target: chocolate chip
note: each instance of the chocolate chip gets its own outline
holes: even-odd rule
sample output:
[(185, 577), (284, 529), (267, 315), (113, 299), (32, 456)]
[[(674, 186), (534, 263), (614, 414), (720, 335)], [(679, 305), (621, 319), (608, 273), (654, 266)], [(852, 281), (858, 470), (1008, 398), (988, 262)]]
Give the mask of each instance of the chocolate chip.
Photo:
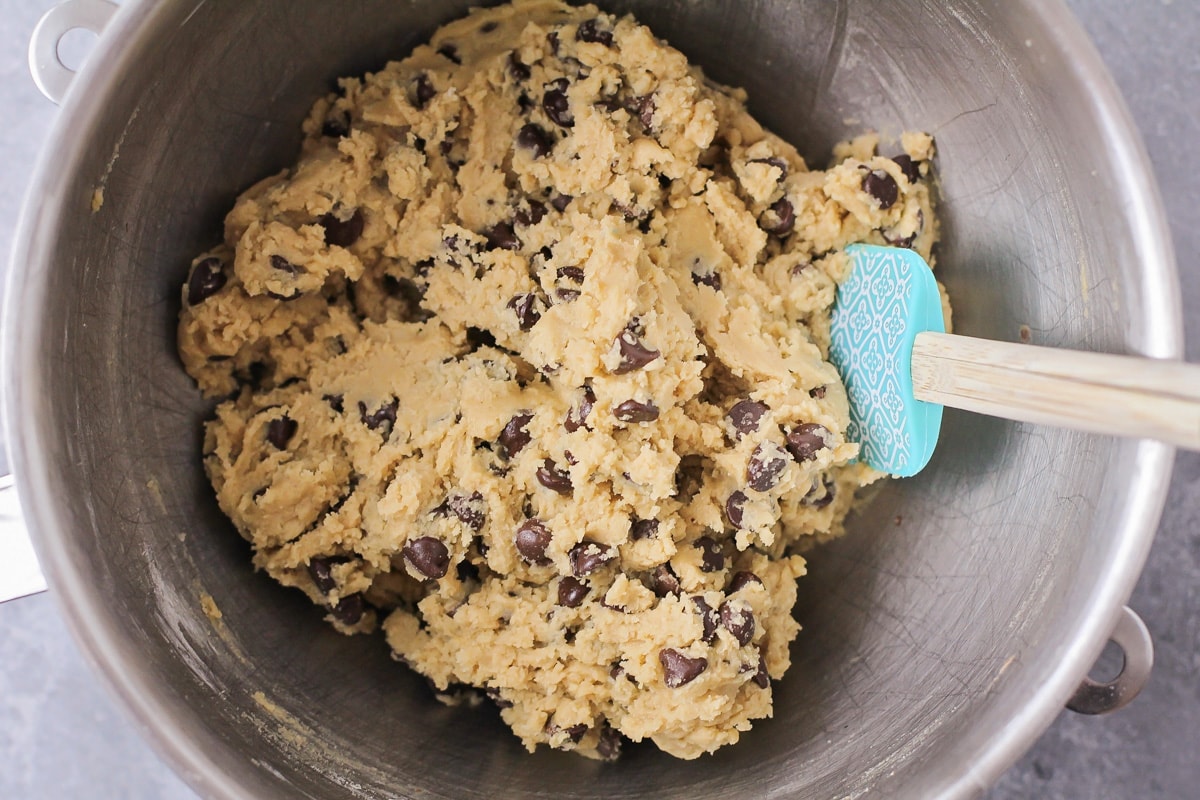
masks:
[(721, 605), (719, 612), (721, 623), (725, 628), (738, 642), (741, 646), (745, 646), (752, 641), (755, 630), (755, 621), (751, 611), (738, 607), (727, 601)]
[(356, 242), (360, 237), (363, 231), (365, 221), (361, 209), (356, 209), (347, 220), (341, 220), (331, 212), (319, 217), (317, 221), (320, 226), (324, 228), (324, 239), (326, 244), (347, 248)]
[(815, 387), (809, 391), (810, 397), (817, 399), (823, 399), (826, 395), (826, 386), (819, 386)]
[(612, 32), (599, 28), (599, 19), (592, 19), (580, 23), (577, 29), (576, 36), (577, 41), (602, 44), (607, 47), (613, 46), (613, 36)]
[[(583, 283), (583, 270), (576, 266), (559, 266), (557, 274), (559, 281), (567, 281), (577, 285)], [(577, 300), (580, 295), (580, 290), (576, 289), (555, 289), (553, 295), (558, 297), (559, 301), (566, 302), (571, 302)]]
[(631, 399), (623, 402), (616, 406), (613, 411), (614, 416), (620, 421), (633, 423), (650, 422), (657, 420), (659, 416), (659, 410), (653, 402), (642, 403)]
[(580, 723), (564, 729), (555, 723), (547, 722), (543, 729), (548, 739), (554, 740), (561, 734), (565, 734), (565, 740), (557, 745), (553, 745), (561, 749), (568, 749), (567, 744), (577, 744), (581, 740), (588, 730), (588, 725), (585, 723)]
[(583, 395), (579, 405), (569, 411), (564, 422), (564, 427), (568, 433), (574, 432), (585, 425), (586, 421), (592, 410), (596, 399), (594, 392), (589, 385), (582, 388)]
[(783, 197), (770, 206), (768, 210), (760, 219), (760, 227), (767, 232), (780, 237), (785, 237), (793, 231), (795, 224), (795, 216), (793, 204), (787, 198)]
[(616, 374), (624, 374), (643, 367), (660, 357), (660, 352), (645, 346), (634, 331), (627, 327), (617, 338), (616, 342), (620, 352), (621, 360), (614, 372)]
[(285, 415), (284, 417), (272, 420), (268, 425), (267, 430), (267, 440), (279, 450), (285, 450), (288, 443), (298, 429), (298, 423)]
[(902, 154), (893, 157), (891, 160), (899, 167), (901, 171), (910, 182), (915, 184), (920, 178), (919, 164), (913, 161), (912, 157), (906, 154)]
[(566, 266), (558, 269), (556, 273), (557, 278), (561, 280), (567, 280), (577, 284), (583, 284), (585, 277), (583, 269), (577, 266)]
[(366, 405), (363, 401), (359, 401), (358, 406), (361, 420), (370, 429), (375, 430), (386, 424), (390, 424), (395, 422), (398, 405), (398, 399), (392, 397), (392, 400), (379, 407), (376, 411), (368, 414)]
[(559, 40), (557, 31), (551, 31), (546, 35), (546, 40), (552, 54), (557, 55), (559, 50)]
[(652, 128), (653, 116), (656, 110), (656, 104), (653, 94), (636, 98), (633, 102), (631, 111), (635, 114), (644, 127), (648, 130)]
[(517, 135), (516, 140), (517, 145), (525, 149), (532, 151), (534, 158), (544, 157), (552, 151), (554, 142), (549, 133), (535, 123), (528, 123), (521, 128)]
[(787, 453), (783, 449), (773, 442), (764, 442), (755, 447), (748, 462), (747, 469), (747, 481), (750, 488), (760, 492), (766, 492), (775, 487), (786, 468), (788, 463)]
[(570, 128), (574, 126), (574, 119), (566, 93), (569, 83), (567, 79), (563, 78), (557, 80), (551, 84), (552, 88), (544, 93), (542, 101), (542, 107), (548, 118), (557, 125), (564, 128)]
[(797, 461), (802, 463), (816, 458), (817, 452), (830, 446), (832, 435), (824, 426), (816, 423), (802, 423), (789, 432), (786, 437), (788, 450)]
[(656, 537), (660, 522), (656, 519), (637, 519), (635, 518), (631, 524), (630, 535), (633, 540), (638, 540)]
[(474, 492), (469, 495), (458, 493), (452, 493), (436, 511), (440, 512), (444, 510), (454, 514), (460, 521), (475, 531), (479, 531), (485, 522), (486, 512), (486, 505), (480, 492)]
[(546, 549), (551, 541), (551, 533), (538, 518), (526, 520), (518, 529), (515, 536), (515, 545), (517, 550), (526, 561), (538, 565), (545, 565), (552, 562), (546, 555)]
[(502, 222), (485, 232), (488, 250), (501, 249), (514, 251), (520, 249), (521, 243), (514, 231), (512, 224), (508, 222)]
[(738, 434), (739, 439), (743, 436), (757, 431), (762, 418), (769, 408), (766, 404), (753, 400), (748, 399), (737, 402), (730, 410), (727, 415), (728, 420)]
[(836, 493), (834, 482), (830, 478), (826, 477), (819, 483), (815, 483), (811, 491), (802, 499), (805, 504), (818, 509), (826, 507), (834, 500)]
[(621, 735), (615, 730), (607, 725), (600, 729), (598, 741), (596, 747), (597, 753), (603, 761), (610, 762), (617, 760), (620, 756), (623, 739)]
[(705, 671), (708, 665), (707, 659), (700, 657), (695, 658), (689, 657), (669, 647), (660, 651), (659, 658), (664, 674), (664, 681), (668, 687), (675, 688), (681, 687), (695, 679)]
[(765, 657), (760, 650), (758, 666), (755, 674), (752, 679), (754, 683), (764, 690), (769, 687), (770, 680), (765, 661)]
[(574, 575), (578, 577), (582, 577), (593, 572), (616, 557), (612, 547), (585, 539), (569, 550), (569, 557)]
[(730, 495), (725, 504), (726, 515), (730, 523), (736, 528), (741, 528), (743, 520), (744, 506), (748, 498), (742, 491), (735, 491)]
[(513, 311), (517, 318), (518, 326), (521, 331), (529, 331), (540, 319), (540, 314), (535, 307), (536, 296), (531, 293), (524, 293), (513, 296), (506, 306)]
[(726, 593), (732, 594), (749, 585), (753, 584), (764, 585), (761, 579), (755, 573), (748, 571), (738, 571), (733, 575)]
[(602, 98), (594, 105), (599, 108), (609, 113), (613, 113), (626, 107), (618, 95), (613, 94)]
[(320, 557), (312, 557), (308, 564), (308, 572), (313, 581), (316, 586), (323, 594), (327, 594), (335, 588), (337, 584), (331, 573), (331, 564), (328, 559)]
[(678, 596), (681, 592), (681, 586), (677, 577), (667, 563), (658, 565), (650, 574), (651, 588), (658, 597), (665, 597), (670, 594)]
[(536, 479), (545, 487), (562, 495), (569, 495), (574, 491), (569, 472), (559, 469), (552, 460), (546, 459), (536, 472)]
[(514, 216), (514, 220), (518, 225), (525, 226), (537, 225), (545, 216), (547, 212), (545, 206), (541, 203), (535, 200), (529, 200), (527, 209), (522, 208), (517, 210)]
[(208, 257), (201, 261), (194, 267), (188, 283), (187, 301), (189, 305), (196, 305), (214, 295), (226, 285), (227, 277), (224, 271), (224, 265), (221, 259), (216, 257)]
[[(445, 249), (455, 255), (465, 257), (469, 259), (472, 255), (480, 251), (480, 246), (475, 242), (456, 235), (452, 235), (443, 238), (442, 243)], [(452, 259), (448, 259), (452, 266), (457, 268), (461, 266)]]
[(718, 617), (704, 597), (697, 595), (691, 598), (701, 617), (702, 627), (702, 641), (710, 645), (715, 639), (718, 622)]
[(520, 411), (511, 418), (498, 436), (499, 454), (502, 459), (509, 460), (517, 455), (531, 440), (531, 436), (527, 431), (526, 427), (533, 417), (533, 413), (529, 411)]
[(549, 201), (551, 206), (557, 211), (561, 213), (564, 212), (567, 207), (574, 198), (572, 196), (563, 194), (556, 194), (549, 199)]
[(452, 62), (457, 65), (461, 65), (462, 61), (455, 45), (447, 43), (437, 49), (437, 53), (443, 56)]
[(338, 603), (332, 607), (331, 611), (334, 617), (345, 625), (352, 626), (360, 621), (365, 611), (365, 606), (362, 595), (357, 592), (340, 599)]
[(425, 73), (421, 73), (416, 77), (414, 86), (415, 106), (419, 109), (424, 109), (427, 104), (436, 94), (436, 90), (429, 78)]
[(866, 174), (861, 182), (862, 190), (877, 200), (880, 208), (885, 210), (891, 207), (897, 200), (899, 192), (898, 186), (894, 178), (884, 170), (877, 169)]
[(415, 569), (428, 578), (439, 579), (446, 574), (449, 564), (449, 551), (444, 543), (433, 537), (426, 536), (418, 538), (407, 543), (402, 550), (403, 555)]
[(293, 264), (281, 255), (275, 254), (270, 257), (269, 262), (272, 268), (274, 269), (294, 276), (301, 272), (301, 268), (297, 265)]
[(694, 546), (701, 550), (701, 571), (706, 573), (717, 572), (724, 568), (725, 558), (721, 545), (709, 536), (703, 536), (695, 541)]
[(581, 604), (591, 589), (588, 585), (571, 576), (566, 576), (560, 580), (557, 592), (559, 605), (570, 608), (576, 608)]
[(789, 170), (787, 162), (783, 159), (779, 157), (768, 157), (768, 158), (752, 160), (750, 163), (761, 163), (776, 167), (780, 170), (780, 176), (777, 181), (781, 182), (788, 176)]
[(515, 81), (522, 82), (528, 80), (531, 76), (530, 68), (519, 60), (515, 51), (509, 55), (508, 69), (509, 73)]
[(708, 286), (716, 291), (720, 291), (722, 286), (721, 279), (719, 273), (714, 271), (701, 274), (693, 272), (691, 276), (693, 283), (698, 286), (703, 285)]

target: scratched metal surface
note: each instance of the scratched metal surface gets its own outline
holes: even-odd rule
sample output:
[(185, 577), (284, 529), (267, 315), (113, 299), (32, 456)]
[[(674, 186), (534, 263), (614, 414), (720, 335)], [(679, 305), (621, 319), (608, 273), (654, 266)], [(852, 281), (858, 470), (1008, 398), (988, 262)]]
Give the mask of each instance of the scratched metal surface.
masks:
[[(1026, 757), (1002, 778), (992, 797), (1183, 797), (1193, 795), (1198, 776), (1193, 743), (1200, 724), (1197, 671), (1196, 591), (1200, 553), (1200, 460), (1194, 455), (1180, 456), (1159, 538), (1133, 601), (1157, 636), (1160, 651), (1154, 682), (1131, 708), (1107, 719), (1084, 719), (1064, 714)], [(41, 798), (70, 796), (183, 798), (193, 796), (140, 742), (129, 720), (115, 708), (83, 664), (47, 597), (37, 597), (0, 607), (0, 753), (7, 768), (0, 772), (0, 797)], [(1115, 2), (1077, 0), (1074, 4), (1100, 45), (1140, 122), (1159, 176), (1180, 254), (1188, 340), (1193, 360), (1200, 354), (1200, 277), (1190, 256), (1198, 246), (1200, 195), (1195, 176), (1178, 167), (1191, 161), (1191, 145), (1200, 129), (1194, 98), (1200, 90), (1200, 66), (1191, 44), (1200, 36), (1200, 11), (1185, 2), (1147, 4), (1128, 19)], [(45, 2), (0, 0), (1, 99), (8, 122), (3, 130), (2, 243), (7, 245), (30, 161), (55, 112), (36, 95), (24, 74), (23, 42)], [(974, 654), (947, 670), (944, 658), (915, 640), (939, 637), (938, 623), (893, 628), (899, 641), (935, 685), (931, 701), (917, 711), (917, 730), (970, 698), (936, 682), (968, 680), (985, 660)], [(1012, 338), (1006, 323), (1016, 318), (1013, 306), (1034, 310), (1043, 299), (1030, 296), (981, 296), (963, 322), (981, 332)], [(872, 120), (872, 105), (888, 106), (888, 98), (864, 97), (862, 107), (827, 109), (789, 132), (817, 153), (844, 114)], [(826, 558), (830, 573), (850, 578), (860, 587), (890, 580), (885, 565), (857, 553), (833, 550)], [(967, 485), (973, 473), (969, 452), (1013, 433), (988, 424), (975, 430), (972, 447), (946, 453), (941, 480)], [(866, 689), (857, 696), (871, 697), (872, 651), (856, 662), (865, 666), (821, 676), (811, 661), (797, 665), (818, 685), (822, 680), (849, 681)], [(916, 488), (910, 518), (926, 514), (936, 531), (972, 518), (953, 506), (932, 508)], [(187, 406), (186, 387), (177, 380), (156, 381), (151, 402)], [(939, 554), (924, 553), (900, 566), (917, 582), (935, 579)], [(1098, 348), (1113, 343), (1099, 330), (1089, 336), (1057, 327), (1048, 319), (1042, 334), (1067, 345), (1075, 335)], [(145, 314), (134, 328), (162, 340), (162, 317), (144, 309), (127, 289), (124, 299), (132, 311)], [(943, 151), (943, 163), (966, 164), (1005, 184), (1006, 166), (960, 156)], [(187, 427), (169, 429), (169, 416), (156, 431), (167, 444), (162, 453), (195, 446)], [(724, 60), (716, 56), (705, 62), (713, 72), (734, 71), (752, 43), (731, 42)], [(817, 618), (808, 635), (836, 651), (849, 639), (844, 629), (822, 624)], [(230, 587), (229, 604), (277, 596), (269, 590)], [(962, 574), (948, 588), (964, 599), (978, 591), (979, 576)], [(327, 636), (313, 641), (310, 659), (331, 662), (334, 651)], [(873, 613), (886, 614), (912, 600), (913, 581), (891, 581), (908, 593)], [(980, 532), (993, 550), (1002, 547), (1007, 527), (998, 523)], [(1093, 509), (1075, 507), (1043, 509), (1047, 515), (1066, 522)], [(1071, 454), (1082, 461), (1104, 455), (1104, 447), (1073, 444)], [(184, 624), (180, 635), (191, 647), (204, 648), (203, 632)], [(778, 108), (758, 108), (760, 115), (781, 128), (789, 125)], [(778, 726), (746, 743), (771, 751)], [(978, 218), (949, 219), (962, 240)], [(264, 647), (277, 646), (289, 631), (265, 633)], [(836, 77), (818, 72), (810, 98)], [(865, 703), (857, 720), (884, 724)], [(105, 489), (118, 498), (139, 475)], [(157, 276), (154, 290), (166, 298), (168, 277)], [(385, 660), (360, 648), (359, 657), (386, 667)], [(826, 596), (853, 606), (856, 597), (832, 592)], [(148, 216), (140, 234), (155, 234), (157, 222)], [(989, 132), (972, 146), (986, 156)], [(232, 543), (220, 555), (232, 559), (240, 555)], [(1013, 599), (996, 596), (997, 614)], [(92, 285), (97, 297), (114, 289)], [(1003, 666), (1004, 655), (997, 653), (991, 667)], [(955, 114), (928, 117), (949, 123)], [(753, 70), (746, 81), (756, 97)], [(158, 365), (167, 369), (166, 355), (160, 350)], [(480, 734), (495, 735), (495, 726), (485, 726)], [(299, 604), (281, 601), (295, 615)], [(1047, 556), (1015, 553), (1016, 559)], [(115, 342), (101, 342), (98, 355)], [(848, 618), (869, 622), (867, 613)], [(204, 86), (202, 70), (193, 85)], [(906, 536), (903, 525), (891, 538)], [(186, 598), (167, 597), (167, 606)], [(1070, 224), (1060, 233), (1072, 239)]]

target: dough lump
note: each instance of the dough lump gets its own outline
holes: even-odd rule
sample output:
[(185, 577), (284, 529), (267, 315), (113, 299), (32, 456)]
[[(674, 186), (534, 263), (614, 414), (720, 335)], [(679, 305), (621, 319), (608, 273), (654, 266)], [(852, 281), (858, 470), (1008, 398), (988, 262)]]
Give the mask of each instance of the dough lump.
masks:
[(717, 85), (637, 22), (547, 0), (521, 0), (450, 23), (411, 55), (318, 101), (304, 124), (303, 152), (296, 165), (247, 189), (226, 218), (223, 244), (194, 260), (185, 286), (178, 338), (181, 360), (206, 395), (222, 399), (206, 429), (203, 460), (221, 507), (254, 548), (254, 565), (309, 596), (345, 634), (382, 629), (397, 658), (426, 676), (448, 700), (472, 687), (492, 699), (520, 740), (612, 760), (625, 740), (651, 740), (669, 754), (688, 759), (730, 743), (771, 711), (772, 681), (784, 675), (799, 627), (791, 615), (803, 544), (837, 534), (859, 487), (882, 476), (852, 462), (858, 446), (845, 440), (848, 398), (827, 356), (831, 302), (848, 266), (843, 247), (861, 241), (913, 247), (928, 259), (937, 231), (929, 190), (930, 137), (906, 134), (900, 156), (880, 157), (874, 135), (841, 145), (829, 171), (810, 171), (795, 150), (749, 117), (743, 92)]

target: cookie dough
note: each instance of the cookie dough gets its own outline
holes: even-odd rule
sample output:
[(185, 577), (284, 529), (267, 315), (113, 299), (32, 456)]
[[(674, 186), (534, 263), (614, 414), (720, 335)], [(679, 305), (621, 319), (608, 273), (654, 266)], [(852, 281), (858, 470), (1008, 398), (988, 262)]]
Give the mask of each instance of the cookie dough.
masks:
[(749, 117), (743, 92), (718, 86), (637, 22), (547, 0), (525, 0), (472, 14), (437, 31), (430, 44), (315, 103), (297, 165), (246, 190), (225, 219), (224, 244), (194, 260), (184, 288), (178, 340), (181, 359), (206, 395), (223, 398), (206, 428), (203, 460), (221, 507), (253, 546), (255, 566), (310, 596), (346, 634), (382, 629), (397, 659), (424, 674), (447, 700), (485, 693), (529, 750), (542, 743), (601, 759), (616, 758), (623, 740), (647, 740), (683, 759), (714, 751), (771, 713), (772, 681), (784, 675), (798, 627), (791, 614), (804, 543), (839, 533), (857, 488), (882, 476), (852, 462), (858, 447), (844, 439), (848, 398), (827, 356), (830, 303), (849, 266), (843, 246), (861, 241), (911, 246), (928, 259), (938, 232), (928, 184), (930, 137), (908, 134), (894, 159), (876, 155), (877, 136), (840, 145), (829, 171), (810, 171), (795, 150)]

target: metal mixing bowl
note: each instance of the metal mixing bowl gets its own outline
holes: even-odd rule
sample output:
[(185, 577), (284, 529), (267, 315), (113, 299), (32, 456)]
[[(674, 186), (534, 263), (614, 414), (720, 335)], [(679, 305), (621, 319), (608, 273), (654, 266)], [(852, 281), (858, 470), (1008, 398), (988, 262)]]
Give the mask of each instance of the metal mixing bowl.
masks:
[[(240, 189), (295, 159), (301, 117), (335, 76), (373, 69), (404, 53), (468, 4), (460, 0), (365, 0), (336, 6), (321, 0), (230, 2), (127, 0), (71, 91), (28, 198), (13, 265), (6, 333), (6, 411), (25, 510), (50, 581), (79, 640), (156, 744), (197, 789), (214, 797), (629, 798), (965, 796), (994, 780), (1053, 718), (1098, 654), (1144, 562), (1168, 482), (1170, 448), (949, 413), (932, 466), (917, 479), (891, 483), (851, 523), (847, 537), (814, 553), (796, 613), (803, 624), (790, 674), (776, 686), (776, 716), (713, 757), (684, 763), (642, 747), (614, 766), (559, 753), (526, 754), (492, 711), (438, 705), (419, 678), (390, 660), (382, 639), (336, 635), (305, 598), (250, 570), (248, 549), (219, 512), (199, 466), (200, 426), (209, 411), (174, 355), (177, 300), (189, 258), (219, 239), (221, 218)], [(747, 87), (757, 117), (820, 163), (838, 138), (871, 126), (891, 135), (918, 128), (938, 137), (944, 229), (940, 262), (961, 333), (1014, 340), (1023, 325), (1040, 345), (1177, 357), (1182, 341), (1169, 240), (1147, 163), (1123, 105), (1078, 25), (1058, 1), (615, 0), (602, 6), (636, 14), (720, 81)], [(201, 595), (209, 595), (224, 614), (216, 621), (202, 611)]]

